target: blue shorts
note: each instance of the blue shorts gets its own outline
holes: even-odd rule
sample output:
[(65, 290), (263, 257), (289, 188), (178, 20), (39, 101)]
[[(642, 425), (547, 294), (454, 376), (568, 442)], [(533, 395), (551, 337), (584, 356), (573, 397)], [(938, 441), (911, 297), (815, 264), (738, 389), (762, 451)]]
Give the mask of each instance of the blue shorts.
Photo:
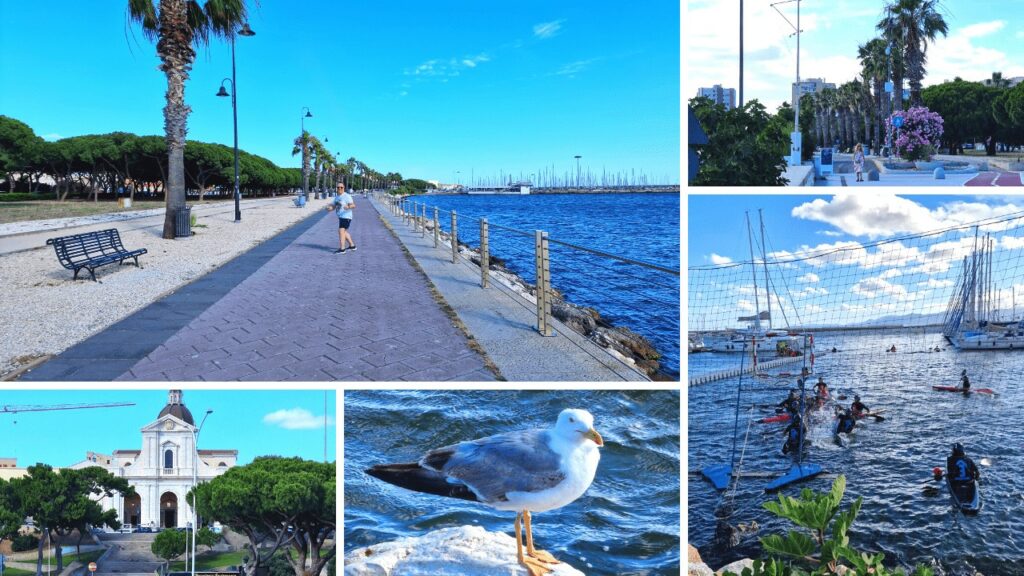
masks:
[(348, 218), (339, 218), (339, 228), (342, 229), (348, 229), (352, 220)]

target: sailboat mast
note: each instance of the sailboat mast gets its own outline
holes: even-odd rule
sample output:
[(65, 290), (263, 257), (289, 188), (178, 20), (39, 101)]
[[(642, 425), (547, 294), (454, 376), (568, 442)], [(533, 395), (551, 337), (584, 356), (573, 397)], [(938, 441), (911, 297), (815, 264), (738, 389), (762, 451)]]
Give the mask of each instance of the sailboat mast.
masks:
[(758, 209), (760, 229), (761, 242), (762, 262), (764, 270), (766, 296), (768, 316), (769, 330), (771, 330), (772, 326), (771, 301), (771, 286), (769, 281), (767, 264), (766, 259), (766, 247), (764, 235), (764, 229), (762, 209)]
[(759, 300), (757, 281), (757, 277), (756, 262), (754, 258), (754, 254), (752, 240), (752, 231), (749, 218), (749, 212), (745, 212), (746, 219), (748, 230), (748, 241), (751, 258), (752, 273), (754, 285), (755, 301), (754, 305), (755, 309), (755, 330), (760, 331), (761, 327), (760, 323)]

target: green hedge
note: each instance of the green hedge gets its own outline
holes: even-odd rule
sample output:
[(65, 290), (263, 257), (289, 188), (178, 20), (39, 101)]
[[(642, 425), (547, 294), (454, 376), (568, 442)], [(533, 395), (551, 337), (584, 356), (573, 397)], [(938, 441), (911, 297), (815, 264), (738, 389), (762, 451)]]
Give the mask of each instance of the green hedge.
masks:
[(56, 193), (44, 193), (6, 192), (4, 193), (0, 193), (0, 202), (20, 202), (27, 201), (50, 200), (56, 200)]

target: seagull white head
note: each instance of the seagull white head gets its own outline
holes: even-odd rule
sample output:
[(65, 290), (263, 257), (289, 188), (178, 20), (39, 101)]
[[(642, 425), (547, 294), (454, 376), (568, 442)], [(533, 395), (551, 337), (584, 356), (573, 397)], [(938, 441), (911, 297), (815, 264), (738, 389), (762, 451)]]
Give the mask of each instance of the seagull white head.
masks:
[(593, 416), (585, 410), (579, 409), (565, 409), (560, 414), (557, 422), (555, 426), (555, 433), (561, 437), (576, 442), (581, 442), (587, 440), (591, 441), (598, 446), (603, 446), (604, 444), (602, 437), (593, 427)]

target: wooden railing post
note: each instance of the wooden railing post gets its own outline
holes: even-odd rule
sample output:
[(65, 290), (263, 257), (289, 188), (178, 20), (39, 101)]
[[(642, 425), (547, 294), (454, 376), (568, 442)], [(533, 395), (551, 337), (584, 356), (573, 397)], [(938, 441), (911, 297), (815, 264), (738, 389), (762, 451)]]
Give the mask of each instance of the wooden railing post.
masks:
[(480, 261), (481, 275), (481, 286), (486, 289), (489, 284), (489, 256), (488, 233), (488, 222), (486, 218), (480, 219), (480, 245), (481, 257)]
[(438, 219), (439, 209), (435, 206), (433, 212), (434, 236), (434, 248), (436, 249), (439, 244), (439, 233), (440, 235), (439, 226), (439, 217)]
[(450, 237), (452, 252), (452, 262), (456, 263), (458, 259), (458, 244), (457, 221), (457, 214), (455, 210), (451, 210), (451, 233)]
[(550, 316), (550, 305), (548, 288), (547, 284), (550, 280), (549, 260), (547, 251), (548, 245), (547, 233), (537, 230), (535, 234), (535, 287), (537, 311), (537, 331), (544, 336), (552, 336), (549, 320)]

